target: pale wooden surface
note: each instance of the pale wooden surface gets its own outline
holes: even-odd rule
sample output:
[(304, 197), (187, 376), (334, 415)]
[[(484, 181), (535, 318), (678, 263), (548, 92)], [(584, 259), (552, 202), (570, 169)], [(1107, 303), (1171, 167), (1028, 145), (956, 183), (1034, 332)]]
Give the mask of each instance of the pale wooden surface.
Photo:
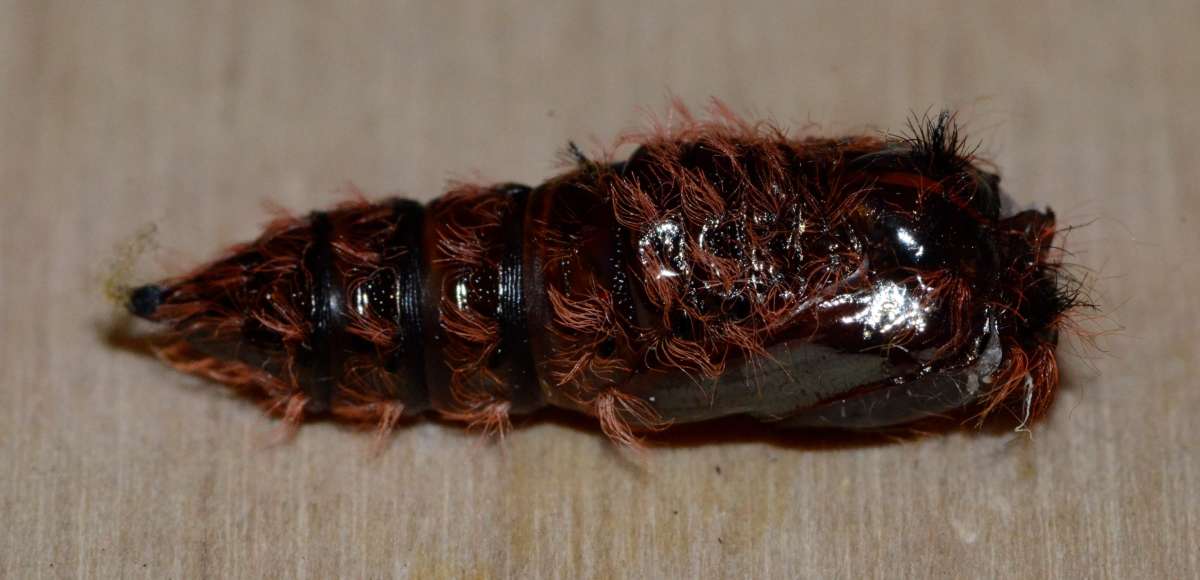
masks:
[[(1200, 396), (1196, 321), (1200, 208), (1200, 49), (1197, 4), (995, 2), (986, 6), (905, 2), (850, 10), (840, 4), (739, 6), (694, 2), (639, 8), (635, 2), (514, 4), (349, 2), (43, 2), (2, 2), (0, 35), (0, 576), (9, 577), (535, 577), (1196, 577), (1200, 572)], [(551, 423), (520, 429), (498, 447), (438, 424), (424, 424), (398, 432), (380, 458), (369, 458), (370, 436), (324, 424), (307, 426), (291, 445), (260, 447), (274, 426), (251, 405), (104, 341), (110, 312), (97, 283), (116, 244), (148, 223), (157, 223), (162, 251), (147, 256), (146, 275), (189, 264), (256, 232), (264, 197), (299, 211), (328, 203), (348, 179), (377, 194), (398, 190), (427, 200), (455, 175), (536, 182), (553, 173), (555, 155), (568, 139), (605, 141), (644, 118), (638, 107), (661, 110), (669, 92), (699, 106), (709, 95), (793, 126), (816, 122), (826, 131), (899, 127), (910, 110), (954, 106), (998, 163), (1014, 198), (1053, 205), (1065, 222), (1094, 222), (1071, 239), (1079, 261), (1099, 271), (1098, 296), (1125, 331), (1106, 342), (1110, 353), (1093, 361), (1066, 358), (1067, 391), (1031, 441), (1011, 434), (958, 434), (887, 446), (811, 449), (750, 441), (656, 449), (643, 459), (624, 457), (596, 434)]]

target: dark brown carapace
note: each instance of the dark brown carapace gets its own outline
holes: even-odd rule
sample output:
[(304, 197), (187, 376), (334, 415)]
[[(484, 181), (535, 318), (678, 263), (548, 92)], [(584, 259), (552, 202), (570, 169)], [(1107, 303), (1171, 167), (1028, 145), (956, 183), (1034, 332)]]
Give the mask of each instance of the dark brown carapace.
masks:
[(459, 185), (426, 206), (411, 201), (351, 202), (306, 217), (277, 219), (260, 237), (191, 273), (132, 291), (128, 307), (138, 316), (167, 325), (171, 339), (159, 353), (177, 368), (212, 378), (262, 399), (291, 422), (318, 415), (389, 429), (403, 416), (431, 412), (487, 430), (504, 432), (513, 416), (553, 405), (595, 416), (608, 437), (633, 444), (637, 432), (730, 415), (747, 415), (784, 426), (862, 429), (889, 426), (963, 409), (984, 413), (1007, 406), (1028, 419), (1045, 410), (1059, 382), (1054, 349), (1074, 288), (1051, 245), (1056, 230), (1052, 212), (1003, 213), (998, 179), (965, 151), (948, 114), (916, 123), (910, 137), (791, 138), (768, 124), (747, 124), (717, 105), (712, 120), (696, 120), (678, 106), (674, 125), (625, 137), (617, 144), (637, 146), (626, 160), (589, 160), (575, 150), (574, 167), (542, 185)]

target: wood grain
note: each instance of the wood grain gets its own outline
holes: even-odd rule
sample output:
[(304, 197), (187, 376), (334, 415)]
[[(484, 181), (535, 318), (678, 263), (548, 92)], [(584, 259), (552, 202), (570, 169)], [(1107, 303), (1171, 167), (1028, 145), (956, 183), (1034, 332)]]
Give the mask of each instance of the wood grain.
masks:
[[(1179, 578), (1200, 576), (1198, 325), (1200, 136), (1200, 5), (1193, 3), (904, 2), (879, 5), (589, 2), (53, 2), (6, 0), (0, 11), (0, 577), (86, 577), (840, 577)], [(348, 179), (374, 195), (395, 192), (429, 200), (455, 176), (536, 182), (554, 173), (556, 153), (570, 138), (592, 147), (641, 122), (673, 94), (697, 106), (716, 95), (741, 111), (816, 132), (898, 128), (913, 109), (954, 107), (1005, 174), (1005, 186), (1021, 202), (1052, 205), (1065, 222), (1089, 224), (1069, 238), (1077, 261), (1095, 270), (1096, 295), (1122, 332), (1105, 340), (1106, 355), (1066, 358), (1066, 388), (1052, 415), (1032, 435), (962, 433), (905, 443), (827, 448), (752, 440), (657, 449), (643, 458), (624, 456), (592, 432), (549, 421), (527, 425), (496, 446), (436, 423), (405, 428), (373, 459), (369, 436), (327, 424), (307, 425), (292, 444), (263, 448), (274, 425), (252, 406), (200, 381), (184, 377), (105, 338), (114, 311), (99, 291), (115, 246), (147, 224), (157, 224), (161, 249), (146, 256), (140, 276), (177, 270), (255, 232), (268, 198), (296, 211), (329, 204)]]

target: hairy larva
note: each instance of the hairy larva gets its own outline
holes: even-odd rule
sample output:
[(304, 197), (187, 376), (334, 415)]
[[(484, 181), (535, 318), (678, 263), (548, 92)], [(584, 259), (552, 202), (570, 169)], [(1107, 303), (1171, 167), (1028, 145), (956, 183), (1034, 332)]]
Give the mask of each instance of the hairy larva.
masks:
[(206, 376), (262, 398), (290, 422), (321, 414), (389, 429), (402, 417), (428, 411), (490, 431), (508, 430), (511, 416), (551, 406), (587, 413), (613, 441), (634, 443), (638, 432), (731, 415), (746, 415), (788, 427), (870, 428), (894, 425), (966, 408), (983, 414), (1008, 405), (1029, 417), (1044, 411), (1058, 385), (1055, 344), (1078, 287), (1064, 273), (1053, 247), (1054, 217), (1049, 210), (1002, 215), (998, 178), (965, 150), (949, 114), (914, 123), (911, 137), (790, 138), (767, 123), (749, 124), (718, 105), (711, 120), (697, 120), (677, 106), (678, 124), (624, 137), (618, 144), (638, 146), (626, 160), (589, 160), (573, 147), (574, 167), (540, 186), (462, 184), (426, 206), (410, 201), (352, 202), (302, 218), (278, 219), (259, 238), (188, 274), (130, 291), (129, 310), (164, 325), (171, 340), (158, 349), (162, 358), (182, 370)]

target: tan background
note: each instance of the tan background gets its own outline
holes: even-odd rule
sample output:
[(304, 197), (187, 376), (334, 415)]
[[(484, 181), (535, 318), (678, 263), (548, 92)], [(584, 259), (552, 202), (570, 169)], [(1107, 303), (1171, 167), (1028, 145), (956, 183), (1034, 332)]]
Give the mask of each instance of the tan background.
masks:
[[(1195, 3), (996, 3), (967, 7), (955, 1), (864, 6), (690, 2), (646, 8), (635, 2), (551, 3), (239, 2), (0, 2), (0, 577), (392, 576), (539, 577), (1196, 577), (1200, 572), (1200, 404), (1197, 309), (1200, 154), (1200, 7)], [(1065, 357), (1066, 392), (1031, 440), (1011, 433), (957, 434), (892, 445), (829, 448), (755, 440), (658, 448), (642, 459), (624, 457), (595, 433), (548, 421), (521, 428), (501, 446), (428, 422), (398, 432), (381, 456), (371, 460), (369, 436), (327, 424), (309, 425), (291, 444), (263, 449), (274, 424), (248, 403), (104, 340), (111, 310), (98, 287), (116, 243), (154, 222), (162, 249), (142, 261), (145, 276), (183, 267), (257, 231), (266, 197), (298, 211), (327, 204), (348, 179), (376, 195), (396, 191), (429, 200), (455, 175), (537, 182), (553, 173), (555, 155), (568, 139), (606, 141), (663, 106), (669, 93), (698, 106), (717, 95), (739, 110), (829, 132), (899, 128), (910, 111), (953, 106), (1003, 170), (1007, 187), (1020, 202), (1051, 204), (1066, 222), (1091, 224), (1070, 239), (1078, 261), (1096, 270), (1097, 296), (1122, 331), (1099, 357)]]

